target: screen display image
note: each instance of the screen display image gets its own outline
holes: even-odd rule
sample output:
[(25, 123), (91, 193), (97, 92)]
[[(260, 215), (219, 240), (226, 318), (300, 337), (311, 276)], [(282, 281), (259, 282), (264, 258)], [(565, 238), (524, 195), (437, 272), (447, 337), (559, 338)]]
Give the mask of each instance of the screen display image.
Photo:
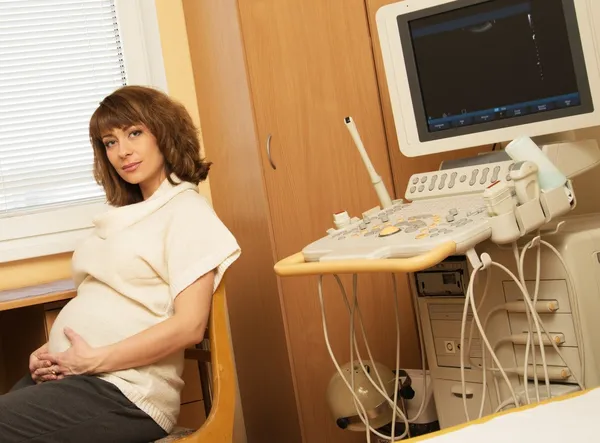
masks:
[[(567, 110), (567, 115), (587, 112), (581, 101), (589, 94), (589, 86), (582, 88), (582, 78), (586, 80), (585, 65), (580, 55), (575, 51), (562, 0), (490, 0), (422, 17), (409, 18), (407, 22), (411, 51), (418, 84), (411, 84), (411, 91), (419, 93), (420, 106), (416, 110), (423, 114), (421, 128), (430, 134), (460, 128), (469, 128), (474, 131), (483, 124), (495, 122), (501, 125), (513, 124), (516, 118), (546, 113), (557, 110)], [(547, 118), (539, 115), (538, 119)]]

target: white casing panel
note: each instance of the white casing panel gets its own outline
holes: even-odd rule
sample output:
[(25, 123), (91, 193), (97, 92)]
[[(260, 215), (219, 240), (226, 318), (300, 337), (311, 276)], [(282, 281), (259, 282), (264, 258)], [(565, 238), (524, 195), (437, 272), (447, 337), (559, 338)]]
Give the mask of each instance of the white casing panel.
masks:
[[(500, 142), (509, 141), (524, 135), (532, 137), (563, 132), (600, 125), (600, 106), (596, 104), (594, 112), (586, 114), (498, 129), (436, 140), (421, 142), (418, 134), (415, 114), (404, 59), (404, 54), (398, 31), (397, 16), (410, 13), (451, 2), (456, 0), (407, 0), (384, 6), (379, 9), (376, 15), (377, 26), (398, 141), (401, 152), (408, 157), (419, 156)], [(599, 38), (600, 20), (600, 0), (573, 0), (575, 5), (581, 40), (590, 88), (592, 98), (600, 97), (600, 42)]]
[[(597, 319), (600, 312), (600, 220), (597, 215), (567, 217), (564, 225), (557, 234), (548, 234), (555, 226), (547, 226), (548, 231), (542, 231), (542, 238), (555, 246), (564, 259), (572, 278), (573, 288), (568, 283), (568, 273), (553, 253), (546, 246), (541, 249), (541, 282), (538, 301), (557, 300), (560, 306), (556, 314), (541, 314), (549, 331), (566, 335), (567, 341), (560, 347), (564, 357), (580, 379), (582, 374), (578, 352), (582, 349), (585, 354), (585, 386), (590, 389), (600, 386), (600, 342), (595, 338), (600, 336), (600, 323)], [(428, 363), (433, 382), (436, 405), (442, 428), (466, 422), (460, 399), (453, 398), (449, 388), (461, 385), (459, 350), (460, 328), (464, 298), (453, 296), (417, 296), (414, 274), (410, 276), (411, 288), (422, 327)], [(494, 267), (488, 295), (478, 311), (482, 323), (494, 306), (522, 299), (522, 295), (508, 275)], [(486, 331), (489, 341), (494, 344), (507, 335), (523, 332), (523, 320), (518, 315), (501, 311), (491, 317)], [(473, 389), (476, 398), (481, 399), (482, 386), (482, 369), (473, 367), (472, 363), (481, 364), (481, 343), (476, 333), (475, 345), (471, 351), (471, 360), (467, 360), (465, 375), (467, 385)], [(501, 247), (488, 241), (476, 246), (478, 254), (487, 252), (493, 260), (503, 264), (516, 273), (515, 260), (511, 247)], [(523, 367), (524, 346), (508, 344), (497, 349), (498, 356), (504, 368)], [(505, 383), (499, 382), (500, 392), (496, 393), (494, 382), (488, 377), (488, 390), (491, 406), (484, 411), (485, 416), (498, 406), (497, 396), (504, 400), (510, 397)], [(533, 294), (535, 279), (535, 249), (527, 254), (524, 271), (528, 289)], [(553, 349), (546, 347), (547, 364), (553, 369), (566, 367)], [(475, 283), (475, 295), (477, 302), (481, 300), (485, 279), (482, 275)], [(510, 375), (515, 391), (523, 390), (523, 378)], [(480, 401), (468, 401), (471, 418), (476, 418)], [(570, 377), (561, 381), (576, 389), (575, 380)], [(583, 339), (581, 344), (574, 335), (575, 330), (581, 330)], [(469, 315), (466, 331), (468, 336), (472, 315)], [(541, 363), (539, 347), (537, 365)]]

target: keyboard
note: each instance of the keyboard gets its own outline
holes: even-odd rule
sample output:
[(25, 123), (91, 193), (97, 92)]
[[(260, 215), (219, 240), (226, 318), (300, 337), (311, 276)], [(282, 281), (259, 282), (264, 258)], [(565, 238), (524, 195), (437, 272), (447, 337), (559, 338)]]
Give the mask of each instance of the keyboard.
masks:
[(497, 180), (508, 180), (512, 160), (489, 164), (416, 174), (409, 179), (405, 197), (413, 202), (395, 201), (392, 207), (386, 209), (374, 208), (364, 213), (362, 218), (354, 218), (345, 226), (339, 229), (329, 229), (328, 235), (310, 244), (302, 250), (305, 261), (329, 261), (349, 259), (403, 258), (423, 254), (448, 241), (454, 241), (456, 245), (456, 253), (461, 254), (478, 244), (488, 239), (491, 235), (491, 228), (482, 195), (485, 188)]

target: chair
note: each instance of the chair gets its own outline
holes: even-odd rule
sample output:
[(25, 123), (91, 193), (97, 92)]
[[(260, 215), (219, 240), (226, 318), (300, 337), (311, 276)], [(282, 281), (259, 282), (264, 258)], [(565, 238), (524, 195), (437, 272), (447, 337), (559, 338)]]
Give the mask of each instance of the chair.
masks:
[(197, 431), (181, 428), (177, 428), (168, 436), (154, 443), (207, 443), (231, 443), (233, 436), (235, 405), (235, 377), (232, 347), (230, 339), (224, 283), (224, 279), (222, 279), (213, 297), (209, 320), (208, 331), (210, 342), (210, 352), (199, 349), (186, 350), (186, 358), (192, 358), (203, 362), (210, 357), (212, 372), (212, 398), (204, 400), (210, 402), (210, 410), (204, 423)]

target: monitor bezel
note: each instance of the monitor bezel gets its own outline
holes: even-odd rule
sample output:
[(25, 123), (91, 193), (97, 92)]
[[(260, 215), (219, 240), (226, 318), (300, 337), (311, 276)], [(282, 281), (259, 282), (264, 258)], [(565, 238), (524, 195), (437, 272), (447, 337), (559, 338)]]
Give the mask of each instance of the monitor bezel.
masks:
[(571, 52), (573, 60), (580, 99), (580, 105), (567, 108), (557, 109), (515, 117), (442, 130), (442, 131), (429, 132), (427, 117), (423, 100), (409, 25), (411, 21), (425, 17), (451, 11), (478, 4), (487, 3), (500, 0), (459, 0), (454, 2), (398, 16), (397, 21), (407, 69), (409, 85), (415, 113), (418, 132), (420, 141), (437, 140), (459, 135), (463, 135), (526, 124), (593, 112), (594, 108), (592, 100), (576, 14), (574, 5), (571, 0), (561, 0), (564, 12)]
[[(524, 135), (532, 137), (563, 132), (600, 125), (600, 106), (594, 104), (594, 97), (600, 97), (600, 72), (598, 63), (600, 42), (593, 41), (595, 37), (594, 24), (600, 25), (600, 4), (588, 5), (587, 0), (562, 0), (564, 11), (570, 11), (571, 16), (567, 17), (571, 47), (573, 43), (573, 23), (577, 24), (576, 47), (571, 56), (578, 58), (584, 66), (587, 79), (582, 85), (579, 78), (581, 104), (579, 108), (554, 110), (487, 123), (482, 123), (466, 128), (456, 128), (430, 133), (424, 126), (427, 122), (420, 92), (413, 94), (409, 77), (416, 74), (415, 66), (406, 66), (404, 53), (406, 42), (410, 45), (411, 57), (414, 62), (411, 39), (400, 38), (399, 16), (407, 25), (404, 31), (408, 31), (408, 22), (418, 17), (455, 9), (492, 0), (407, 0), (383, 6), (377, 11), (376, 20), (388, 89), (399, 147), (402, 153), (409, 157), (419, 156), (511, 140)], [(421, 139), (423, 128), (427, 136)], [(414, 104), (413, 95), (418, 98)], [(576, 71), (581, 75), (581, 68)]]

